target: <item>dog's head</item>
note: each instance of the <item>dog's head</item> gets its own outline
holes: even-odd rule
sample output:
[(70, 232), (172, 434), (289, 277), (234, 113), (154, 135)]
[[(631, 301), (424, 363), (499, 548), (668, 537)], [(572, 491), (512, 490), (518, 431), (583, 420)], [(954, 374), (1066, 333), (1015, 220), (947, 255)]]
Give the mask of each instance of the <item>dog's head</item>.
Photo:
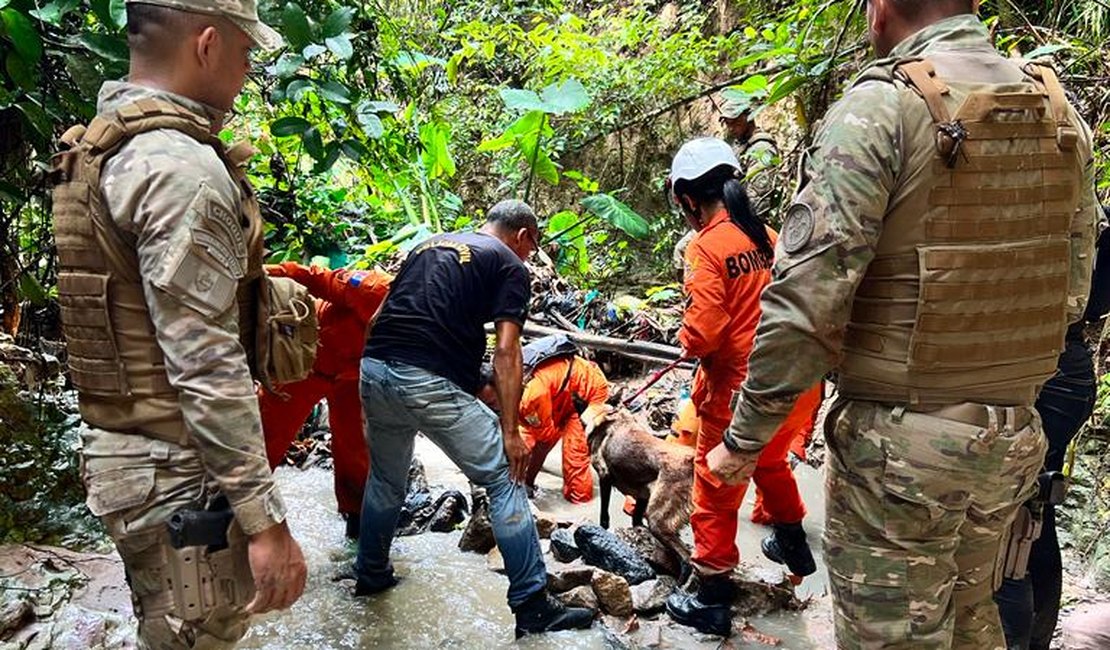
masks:
[(591, 404), (584, 409), (580, 414), (580, 418), (587, 438), (605, 422), (615, 410), (615, 408), (606, 404)]

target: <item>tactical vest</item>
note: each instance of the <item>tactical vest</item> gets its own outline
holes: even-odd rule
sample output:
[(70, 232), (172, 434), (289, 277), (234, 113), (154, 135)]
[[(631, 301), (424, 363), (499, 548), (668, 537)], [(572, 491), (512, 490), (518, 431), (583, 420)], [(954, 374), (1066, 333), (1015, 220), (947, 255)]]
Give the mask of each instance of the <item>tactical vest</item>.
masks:
[(55, 156), (53, 203), (56, 246), (59, 262), (58, 290), (67, 347), (69, 375), (78, 392), (81, 415), (89, 425), (115, 431), (132, 432), (180, 444), (188, 441), (177, 392), (171, 387), (144, 296), (134, 235), (119, 228), (102, 203), (101, 176), (105, 163), (136, 135), (152, 130), (173, 129), (215, 149), (231, 175), (240, 185), (243, 197), (241, 220), (248, 249), (248, 270), (238, 286), (240, 338), (254, 373), (257, 285), (262, 273), (263, 229), (258, 205), (241, 165), (252, 152), (244, 144), (227, 151), (203, 118), (179, 106), (162, 100), (143, 98), (107, 116), (98, 116), (87, 126), (73, 126), (61, 137), (66, 149)]
[[(876, 253), (856, 293), (845, 338), (844, 357), (839, 370), (839, 389), (845, 397), (920, 405), (941, 405), (967, 401), (1008, 405), (1032, 405), (1039, 387), (1054, 371), (1066, 328), (1072, 218), (1079, 206), (1084, 165), (1068, 104), (1055, 73), (1048, 67), (958, 51), (932, 53), (927, 59), (901, 61), (888, 70), (901, 95), (903, 122), (903, 168), (888, 206)], [(921, 119), (933, 122), (928, 143), (916, 134)]]

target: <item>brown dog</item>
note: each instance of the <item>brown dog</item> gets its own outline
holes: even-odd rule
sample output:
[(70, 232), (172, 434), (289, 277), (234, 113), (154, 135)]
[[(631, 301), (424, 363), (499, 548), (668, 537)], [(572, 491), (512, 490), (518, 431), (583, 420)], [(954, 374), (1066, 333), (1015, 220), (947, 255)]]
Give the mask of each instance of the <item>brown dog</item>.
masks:
[(599, 476), (601, 501), (600, 526), (609, 528), (609, 506), (612, 487), (637, 500), (632, 525), (642, 526), (646, 517), (648, 530), (686, 566), (691, 552), (680, 539), (679, 532), (688, 522), (692, 511), (691, 492), (694, 472), (693, 449), (659, 440), (626, 409), (611, 409), (601, 413), (587, 411), (583, 416), (592, 465)]

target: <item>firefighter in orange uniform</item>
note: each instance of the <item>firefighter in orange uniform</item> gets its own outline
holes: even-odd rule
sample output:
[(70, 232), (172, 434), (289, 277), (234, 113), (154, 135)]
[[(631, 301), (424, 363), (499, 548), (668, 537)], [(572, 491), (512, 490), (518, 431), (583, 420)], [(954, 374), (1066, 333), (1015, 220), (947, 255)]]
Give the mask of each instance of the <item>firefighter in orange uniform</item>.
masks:
[[(609, 395), (609, 386), (606, 378), (596, 364), (580, 356), (570, 354), (539, 361), (526, 385), (520, 407), (520, 419), (523, 436), (531, 451), (530, 463), (526, 477), (526, 485), (531, 489), (547, 455), (558, 441), (562, 440), (563, 495), (566, 500), (575, 503), (585, 503), (593, 498), (593, 482), (588, 445), (579, 414), (589, 407), (602, 409)], [(544, 345), (541, 338), (533, 345)], [(530, 356), (526, 345), (525, 358)]]
[(287, 262), (266, 268), (267, 274), (291, 278), (305, 286), (315, 298), (320, 331), (318, 352), (311, 374), (305, 380), (277, 387), (279, 395), (259, 388), (259, 398), (267, 455), (272, 469), (279, 464), (316, 404), (324, 398), (328, 402), (335, 476), (334, 487), (339, 511), (346, 520), (346, 535), (357, 539), (362, 499), (369, 467), (369, 457), (364, 439), (359, 388), (359, 364), (368, 324), (384, 300), (392, 279), (390, 275), (376, 271), (329, 270)]
[[(759, 299), (763, 288), (770, 282), (776, 234), (754, 214), (740, 179), (740, 166), (730, 146), (717, 138), (699, 138), (686, 143), (675, 156), (668, 185), (672, 198), (698, 233), (685, 252), (685, 289), (689, 300), (678, 337), (687, 357), (700, 359), (691, 396), (701, 422), (696, 442), (692, 526), (696, 545), (691, 560), (698, 576), (696, 591), (677, 590), (667, 601), (667, 610), (675, 620), (706, 633), (728, 636), (731, 626), (730, 606), (735, 592), (729, 575), (740, 559), (736, 543), (738, 513), (747, 485), (727, 486), (708, 471), (705, 454), (719, 444), (732, 416), (730, 401), (746, 375), (747, 361), (761, 313)], [(821, 398), (819, 385), (805, 395), (760, 457), (754, 480), (763, 489), (764, 507), (775, 523), (773, 534), (763, 541), (763, 551), (771, 560), (786, 563), (793, 574), (808, 575), (817, 570), (801, 525), (806, 511), (786, 457), (799, 429), (811, 425)]]

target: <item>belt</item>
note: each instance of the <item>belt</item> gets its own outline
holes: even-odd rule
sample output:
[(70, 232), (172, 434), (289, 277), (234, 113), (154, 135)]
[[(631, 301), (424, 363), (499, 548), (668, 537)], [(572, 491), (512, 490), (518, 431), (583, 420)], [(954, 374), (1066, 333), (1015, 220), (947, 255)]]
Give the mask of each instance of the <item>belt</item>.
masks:
[(894, 407), (914, 412), (985, 428), (994, 425), (1000, 427), (1010, 427), (1016, 430), (1029, 426), (1033, 420), (1033, 408), (1029, 406), (1008, 406), (988, 405), (969, 402), (934, 407), (906, 406), (902, 405)]

